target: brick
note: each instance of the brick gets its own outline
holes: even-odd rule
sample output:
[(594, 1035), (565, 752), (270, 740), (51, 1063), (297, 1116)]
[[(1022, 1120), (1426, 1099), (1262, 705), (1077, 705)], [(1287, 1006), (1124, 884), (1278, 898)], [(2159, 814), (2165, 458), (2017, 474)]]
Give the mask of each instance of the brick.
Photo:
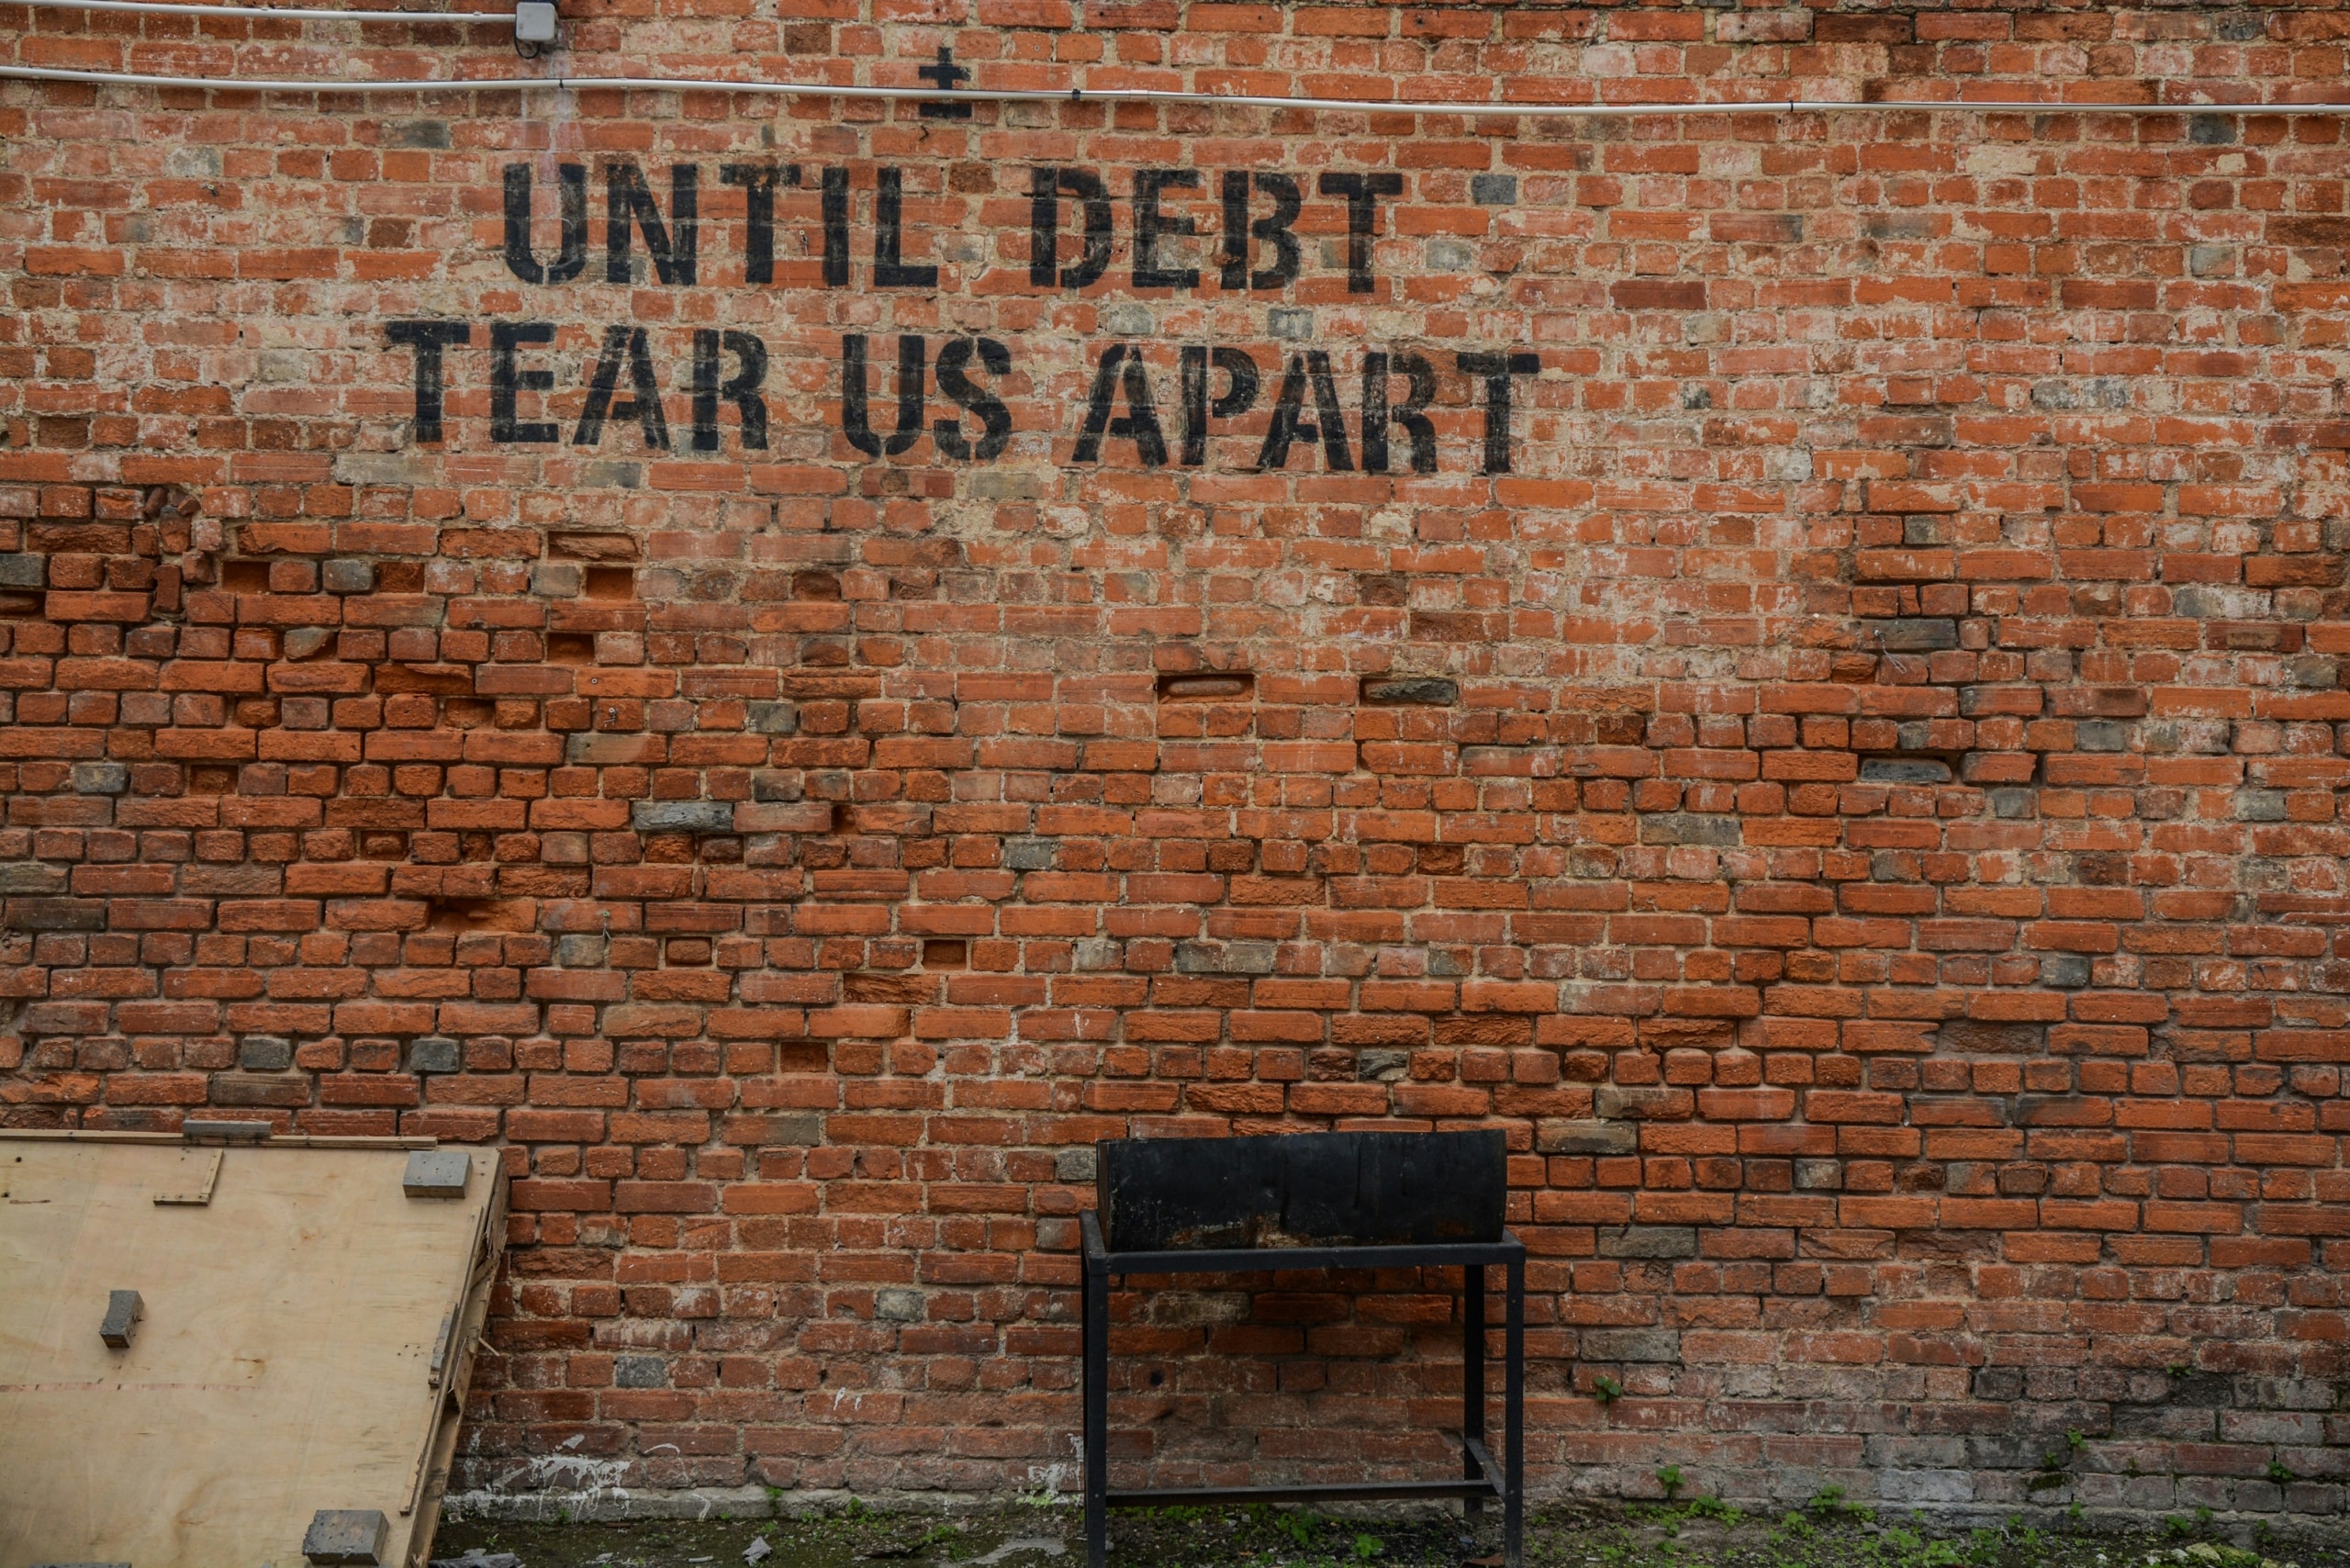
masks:
[[(582, 92), (557, 152), (502, 104), (197, 110), (164, 91), (11, 88), (0, 218), (18, 247), (0, 417), (0, 1121), (162, 1132), (212, 1115), (506, 1151), (509, 1252), (453, 1484), (479, 1490), (540, 1461), (620, 1465), (631, 1489), (1022, 1492), (1065, 1435), (1077, 1226), (1098, 1139), (1345, 1126), (1498, 1126), (1509, 1141), (1538, 1391), (1617, 1378), (1625, 1403), (1533, 1410), (1536, 1490), (1645, 1488), (1663, 1428), (1703, 1407), (1707, 1487), (1758, 1503), (1837, 1483), (1894, 1502), (2006, 1507), (2065, 1422), (2122, 1441), (2094, 1506), (2320, 1514), (2306, 1398), (2332, 1371), (2343, 1220), (2344, 560), (2334, 366), (2350, 303), (2332, 122), (2241, 115), (1685, 117), (1650, 129), (1219, 109), (1214, 136), (1150, 106), (1038, 101), (957, 121), (810, 97), (771, 121)], [(1483, 81), (1506, 95), (2103, 97), (2185, 70), (2211, 101), (2271, 102), (2337, 76), (2335, 6), (2282, 12), (1447, 7), (982, 0), (978, 9), (815, 0), (778, 36), (801, 64), (910, 84), (946, 28), (982, 84), (1440, 98)], [(1440, 1293), (1248, 1279), (1141, 1303), (1129, 1327), (1183, 1399), (1122, 1461), (1140, 1481), (1300, 1462), (1338, 1480), (1380, 1473), (1348, 1435), (1234, 1399), (1269, 1349), (1390, 1395), (1458, 1350)], [(1030, 170), (1099, 175), (1111, 207), (1108, 267), (1083, 286), (1029, 283)], [(725, 74), (743, 40), (689, 6), (568, 38), (580, 72)], [(1294, 180), (1297, 277), (1223, 287), (1225, 174)], [(565, 162), (603, 232), (604, 164), (639, 168), (673, 252), (665, 281), (642, 220), (560, 281)], [(711, 330), (765, 344), (766, 446), (703, 376)], [(340, 39), (355, 74), (464, 74), (463, 38)], [(410, 319), (453, 321), (440, 440), (420, 441)], [(782, 163), (769, 278), (723, 167)], [(1173, 169), (1156, 258), (1198, 283), (1135, 284), (1142, 173)], [(516, 351), (513, 422), (493, 387), (489, 321), (552, 323)], [(823, 170), (849, 176), (847, 278), (826, 278)], [(674, 165), (699, 175), (694, 282), (677, 275)], [(535, 249), (509, 264), (506, 165), (531, 174)], [(26, 47), (105, 67), (114, 35), (34, 30)], [(1082, 196), (1062, 195), (1057, 268), (1086, 267)], [(948, 353), (1013, 427), (989, 455), (983, 400), (949, 395)], [(866, 428), (847, 428), (847, 335), (865, 339)], [(638, 329), (666, 428), (629, 408)], [(898, 282), (878, 248), (885, 169), (900, 207)], [(1364, 250), (1337, 184), (1372, 174)], [(1384, 465), (1362, 383), (1386, 353)], [(613, 327), (602, 431), (579, 429)], [(924, 368), (900, 431), (900, 334)]]

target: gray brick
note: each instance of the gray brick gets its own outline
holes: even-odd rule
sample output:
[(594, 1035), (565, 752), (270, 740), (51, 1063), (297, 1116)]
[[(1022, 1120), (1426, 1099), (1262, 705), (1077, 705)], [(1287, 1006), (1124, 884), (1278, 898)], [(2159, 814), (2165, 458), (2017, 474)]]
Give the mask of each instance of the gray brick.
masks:
[(1097, 1165), (1096, 1151), (1091, 1146), (1079, 1146), (1060, 1149), (1055, 1156), (1056, 1179), (1063, 1182), (1076, 1184), (1090, 1183), (1095, 1181)]
[(352, 558), (341, 558), (326, 561), (320, 583), (327, 593), (341, 595), (372, 593), (375, 585), (375, 570), (372, 562)]
[(28, 554), (0, 554), (0, 588), (39, 588), (44, 585), (46, 559), (45, 555)]
[(31, 861), (0, 863), (0, 894), (46, 894), (65, 892), (68, 883), (68, 871), (63, 866)]
[(105, 929), (105, 905), (102, 901), (62, 898), (9, 898), (6, 905), (6, 924), (8, 928), (26, 931), (92, 932)]
[(1362, 702), (1376, 705), (1448, 706), (1459, 701), (1460, 689), (1457, 681), (1441, 678), (1394, 678), (1365, 680), (1361, 685), (1360, 696)]
[(1950, 782), (1952, 775), (1949, 765), (1938, 759), (1874, 757), (1863, 760), (1858, 775), (1862, 782), (1936, 784)]
[(1842, 1185), (1842, 1161), (1830, 1159), (1798, 1159), (1794, 1164), (1794, 1182), (1798, 1191), (1837, 1190)]
[(418, 1074), (442, 1074), (458, 1072), (463, 1065), (462, 1046), (456, 1038), (442, 1036), (423, 1036), (412, 1040), (408, 1050), (408, 1071)]
[(1408, 1050), (1399, 1049), (1374, 1048), (1361, 1050), (1358, 1053), (1356, 1069), (1358, 1080), (1363, 1081), (1397, 1081), (1408, 1072), (1411, 1054)]
[(1586, 1361), (1642, 1362), (1678, 1362), (1681, 1358), (1678, 1331), (1654, 1328), (1613, 1328), (1585, 1330), (1579, 1338), (1579, 1356)]
[(920, 1290), (902, 1288), (884, 1288), (876, 1293), (876, 1316), (881, 1320), (910, 1323), (922, 1321), (925, 1313), (925, 1297)]
[(132, 1342), (137, 1325), (143, 1316), (143, 1300), (139, 1291), (127, 1289), (110, 1290), (107, 1308), (100, 1327), (100, 1338), (109, 1348), (127, 1349)]
[(1639, 817), (1642, 843), (1670, 845), (1694, 845), (1715, 847), (1737, 847), (1743, 843), (1742, 824), (1735, 816), (1662, 812)]
[(639, 832), (682, 832), (708, 834), (731, 834), (733, 823), (733, 802), (693, 801), (637, 801), (632, 805), (632, 824)]
[(556, 945), (556, 960), (559, 965), (569, 967), (585, 967), (600, 965), (606, 957), (606, 939), (599, 935), (575, 934), (558, 937)]
[(804, 798), (804, 782), (801, 775), (794, 771), (764, 769), (752, 773), (752, 801), (763, 804), (796, 803)]
[(1472, 175), (1472, 196), (1474, 203), (1481, 206), (1512, 206), (1517, 201), (1517, 178), (1513, 174), (1487, 173)]
[(1944, 618), (1906, 618), (1873, 622), (1883, 649), (1895, 652), (1919, 652), (1953, 649), (1959, 645), (1955, 620)]
[(1274, 971), (1276, 946), (1269, 942), (1237, 941), (1226, 943), (1194, 941), (1177, 944), (1175, 963), (1180, 973), (1268, 975)]
[(1537, 1122), (1536, 1149), (1543, 1154), (1622, 1156), (1635, 1154), (1639, 1145), (1637, 1126), (1622, 1122), (1550, 1118)]
[(1694, 1111), (1694, 1096), (1689, 1090), (1666, 1087), (1637, 1087), (1601, 1085), (1595, 1092), (1595, 1108), (1601, 1118), (1629, 1120), (1689, 1120)]
[(389, 1523), (380, 1510), (320, 1510), (315, 1515), (303, 1540), (302, 1551), (308, 1562), (324, 1564), (378, 1564), (386, 1542)]
[(532, 567), (531, 575), (531, 592), (536, 595), (549, 597), (572, 597), (580, 593), (583, 582), (583, 568), (576, 564), (561, 562), (543, 562)]
[(74, 792), (86, 795), (120, 795), (129, 788), (129, 769), (126, 764), (108, 761), (83, 761), (73, 764), (72, 774)]
[(315, 627), (303, 627), (288, 630), (284, 635), (282, 645), (285, 659), (297, 662), (307, 660), (325, 650), (339, 634), (330, 629)]
[(461, 1149), (416, 1150), (408, 1158), (403, 1178), (404, 1192), (411, 1198), (445, 1199), (462, 1198), (465, 1192), (471, 1168), (470, 1157)]
[(1670, 1259), (1696, 1257), (1698, 1249), (1695, 1229), (1690, 1226), (1634, 1226), (1620, 1227), (1601, 1227), (1597, 1234), (1597, 1250), (1601, 1257), (1622, 1259)]
[(1013, 838), (1006, 841), (1003, 847), (1003, 864), (1007, 869), (1021, 871), (1049, 869), (1053, 866), (1058, 849), (1057, 842), (1051, 839), (1031, 838)]
[(819, 1112), (809, 1112), (772, 1113), (745, 1119), (739, 1126), (753, 1144), (759, 1146), (815, 1146), (823, 1139), (823, 1117)]
[(2085, 956), (2075, 954), (2050, 954), (2042, 956), (2039, 968), (2039, 977), (2042, 983), (2060, 989), (2077, 989), (2089, 985), (2091, 975), (2090, 960)]
[(656, 1389), (667, 1386), (667, 1370), (666, 1361), (662, 1357), (646, 1355), (622, 1355), (614, 1360), (614, 1378), (616, 1385), (622, 1388)]
[(750, 733), (773, 735), (789, 735), (798, 733), (799, 711), (796, 703), (787, 700), (761, 700), (745, 702), (745, 727)]
[(239, 1046), (239, 1067), (247, 1072), (270, 1073), (286, 1071), (293, 1065), (293, 1046), (288, 1038), (268, 1035), (253, 1035), (243, 1037)]

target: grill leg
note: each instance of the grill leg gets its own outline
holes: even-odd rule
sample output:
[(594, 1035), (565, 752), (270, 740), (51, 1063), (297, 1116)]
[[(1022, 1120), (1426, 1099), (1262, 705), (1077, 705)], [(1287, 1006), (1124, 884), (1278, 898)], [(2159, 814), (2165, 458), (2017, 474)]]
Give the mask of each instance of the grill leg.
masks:
[(1086, 1545), (1089, 1568), (1104, 1568), (1106, 1558), (1106, 1457), (1107, 1328), (1107, 1275), (1088, 1266), (1083, 1278), (1083, 1462)]
[(1504, 1519), (1505, 1568), (1524, 1568), (1523, 1532), (1524, 1495), (1523, 1488), (1524, 1450), (1524, 1306), (1527, 1265), (1521, 1252), (1506, 1264), (1505, 1407), (1505, 1439)]
[[(1485, 1320), (1484, 1269), (1481, 1264), (1463, 1267), (1463, 1378), (1461, 1428), (1464, 1440), (1463, 1450), (1464, 1479), (1481, 1479), (1483, 1469), (1467, 1445), (1469, 1439), (1482, 1440), (1484, 1435), (1485, 1393), (1484, 1353)], [(1464, 1499), (1464, 1518), (1472, 1529), (1483, 1520), (1483, 1499), (1473, 1496)]]

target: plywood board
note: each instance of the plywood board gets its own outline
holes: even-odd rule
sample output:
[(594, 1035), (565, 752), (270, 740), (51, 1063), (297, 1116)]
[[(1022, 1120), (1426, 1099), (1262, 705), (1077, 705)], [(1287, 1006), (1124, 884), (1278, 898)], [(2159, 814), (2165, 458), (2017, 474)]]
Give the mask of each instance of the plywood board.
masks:
[[(54, 1562), (127, 1562), (138, 1568), (297, 1568), (309, 1519), (320, 1508), (380, 1509), (391, 1524), (386, 1563), (421, 1562), (433, 1529), (457, 1416), (503, 1233), (504, 1189), (494, 1150), (468, 1150), (474, 1171), (461, 1200), (409, 1199), (401, 1183), (411, 1146), (187, 1148), (170, 1141), (0, 1136), (0, 1568)], [(109, 1350), (98, 1334), (112, 1290), (138, 1290), (145, 1307), (129, 1348)], [(218, 1156), (208, 1202), (156, 1202), (199, 1192)]]

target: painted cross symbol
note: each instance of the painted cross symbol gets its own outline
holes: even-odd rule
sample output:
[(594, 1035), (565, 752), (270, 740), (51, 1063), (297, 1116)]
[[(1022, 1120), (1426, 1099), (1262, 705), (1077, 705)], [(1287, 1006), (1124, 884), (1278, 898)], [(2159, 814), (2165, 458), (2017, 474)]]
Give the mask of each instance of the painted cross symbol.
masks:
[[(968, 70), (955, 63), (949, 46), (943, 45), (939, 47), (937, 62), (918, 68), (917, 75), (948, 92), (956, 91), (957, 84), (970, 77)], [(968, 119), (971, 116), (970, 103), (925, 101), (919, 106), (921, 118), (957, 119)]]

